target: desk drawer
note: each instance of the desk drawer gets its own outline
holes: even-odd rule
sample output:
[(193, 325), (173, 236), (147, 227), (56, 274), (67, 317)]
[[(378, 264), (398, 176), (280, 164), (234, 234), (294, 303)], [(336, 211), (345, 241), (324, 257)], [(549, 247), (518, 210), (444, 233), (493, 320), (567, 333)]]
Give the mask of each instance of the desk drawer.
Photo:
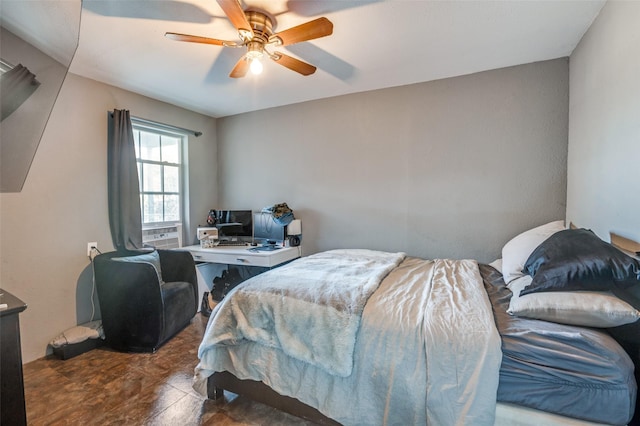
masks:
[(272, 267), (269, 257), (253, 254), (249, 252), (244, 254), (199, 253), (192, 253), (195, 261), (209, 262), (216, 263), (236, 265), (256, 266), (265, 267)]

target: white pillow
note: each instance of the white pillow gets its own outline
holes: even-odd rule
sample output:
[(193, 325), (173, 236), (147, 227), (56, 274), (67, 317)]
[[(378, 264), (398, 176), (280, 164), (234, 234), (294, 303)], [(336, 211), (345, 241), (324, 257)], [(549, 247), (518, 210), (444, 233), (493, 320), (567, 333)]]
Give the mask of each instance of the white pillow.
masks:
[(600, 327), (605, 328), (619, 326), (637, 321), (640, 317), (640, 312), (611, 293), (607, 292), (574, 291), (570, 292), (546, 292), (534, 293), (520, 296), (520, 291), (531, 283), (532, 278), (526, 275), (513, 281), (510, 289), (513, 293), (507, 312), (512, 315), (549, 321), (566, 324), (590, 327)]
[(554, 221), (521, 233), (506, 243), (502, 250), (502, 271), (505, 283), (510, 287), (510, 283), (515, 279), (525, 275), (522, 271), (527, 260), (531, 254), (542, 242), (555, 233), (565, 229), (564, 221)]
[(497, 270), (501, 273), (502, 273), (502, 260), (503, 259), (499, 258), (490, 263), (489, 266), (491, 266)]

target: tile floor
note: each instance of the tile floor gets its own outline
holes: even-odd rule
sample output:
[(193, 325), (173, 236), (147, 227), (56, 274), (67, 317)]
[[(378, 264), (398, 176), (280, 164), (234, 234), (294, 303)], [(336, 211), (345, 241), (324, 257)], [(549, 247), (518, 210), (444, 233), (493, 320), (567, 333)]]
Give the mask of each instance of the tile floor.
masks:
[(99, 348), (68, 360), (61, 360), (51, 357), (40, 359), (24, 365), (24, 377), (28, 425), (221, 425), (309, 425), (313, 424), (274, 409), (227, 392), (223, 401), (207, 400), (191, 388), (191, 380), (197, 361), (197, 349), (205, 328), (208, 317), (197, 314), (191, 324), (153, 354), (120, 353), (106, 348)]

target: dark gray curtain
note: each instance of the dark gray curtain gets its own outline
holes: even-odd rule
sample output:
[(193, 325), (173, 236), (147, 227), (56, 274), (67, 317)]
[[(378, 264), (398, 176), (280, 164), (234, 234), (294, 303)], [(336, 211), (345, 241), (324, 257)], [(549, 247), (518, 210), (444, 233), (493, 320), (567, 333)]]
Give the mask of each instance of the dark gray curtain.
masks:
[(40, 83), (36, 80), (36, 76), (25, 67), (19, 64), (1, 75), (0, 80), (1, 105), (0, 112), (0, 122), (11, 114), (39, 87)]
[(135, 152), (133, 133), (129, 110), (115, 110), (109, 114), (108, 151), (108, 190), (109, 220), (114, 247), (119, 251), (134, 251), (142, 249), (142, 230), (138, 173)]

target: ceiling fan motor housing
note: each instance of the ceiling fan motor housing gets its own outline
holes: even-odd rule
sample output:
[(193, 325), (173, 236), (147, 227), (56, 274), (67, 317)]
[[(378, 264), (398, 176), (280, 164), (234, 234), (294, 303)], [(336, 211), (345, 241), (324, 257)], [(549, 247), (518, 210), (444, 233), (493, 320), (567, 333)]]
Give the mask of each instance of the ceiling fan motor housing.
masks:
[[(258, 59), (262, 57), (265, 52), (265, 44), (269, 43), (269, 38), (273, 33), (273, 21), (269, 16), (264, 13), (252, 10), (244, 12), (253, 32), (253, 36), (249, 40), (245, 40), (245, 44), (247, 49), (246, 59), (250, 61), (254, 59)], [(240, 32), (241, 37), (244, 35)]]
[(273, 22), (271, 18), (264, 13), (252, 10), (244, 12), (253, 32), (253, 37), (250, 41), (256, 41), (265, 44), (269, 41), (269, 37), (273, 34)]

